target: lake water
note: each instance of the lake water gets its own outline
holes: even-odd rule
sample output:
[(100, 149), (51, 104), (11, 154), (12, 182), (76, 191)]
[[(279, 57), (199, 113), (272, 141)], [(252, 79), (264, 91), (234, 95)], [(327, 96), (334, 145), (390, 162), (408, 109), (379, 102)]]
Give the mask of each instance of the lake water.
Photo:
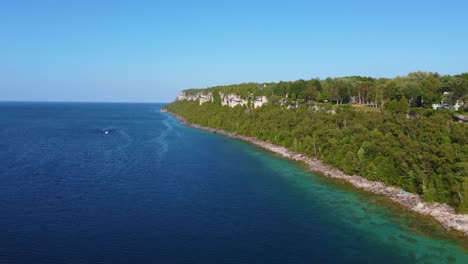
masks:
[(447, 233), (431, 219), (420, 217), (378, 196), (367, 194), (308, 172), (296, 163), (283, 159), (243, 142), (183, 126), (170, 116), (159, 112), (162, 104), (23, 103), (0, 103), (0, 263), (7, 263), (419, 263), (468, 263), (466, 240)]

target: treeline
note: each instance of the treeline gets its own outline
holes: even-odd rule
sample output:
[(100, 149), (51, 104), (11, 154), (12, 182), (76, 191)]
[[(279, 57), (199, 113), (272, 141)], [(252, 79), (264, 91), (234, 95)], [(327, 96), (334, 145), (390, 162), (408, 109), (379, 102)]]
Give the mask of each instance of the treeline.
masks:
[(457, 100), (464, 102), (465, 108), (468, 108), (468, 73), (450, 76), (427, 72), (415, 72), (403, 77), (397, 77), (392, 79), (386, 78), (378, 78), (355, 76), (332, 78), (290, 81), (284, 82), (259, 84), (255, 83), (248, 83), (224, 86), (219, 86), (202, 90), (194, 89), (187, 90), (188, 94), (202, 91), (206, 92), (210, 91), (228, 93), (236, 93), (246, 98), (250, 95), (265, 95), (270, 98), (277, 99), (286, 97), (292, 100), (296, 100), (300, 102), (329, 102), (339, 104), (347, 103), (351, 101), (358, 104), (364, 104), (378, 107), (386, 105), (393, 101), (398, 101), (405, 98), (412, 107), (424, 107), (429, 108), (434, 103), (440, 103), (442, 100), (449, 105), (454, 105)]
[[(435, 111), (423, 109), (412, 109), (412, 115), (409, 119), (404, 111), (390, 111), (382, 109), (370, 112), (358, 111), (349, 104), (334, 106), (333, 114), (325, 108), (315, 108), (308, 104), (302, 104), (297, 108), (288, 110), (275, 104), (269, 104), (257, 109), (248, 109), (238, 106), (233, 108), (224, 107), (217, 103), (207, 103), (200, 106), (197, 102), (177, 101), (166, 106), (169, 111), (184, 117), (190, 122), (258, 138), (319, 159), (350, 174), (357, 174), (372, 180), (381, 181), (421, 195), (427, 201), (448, 203), (461, 212), (468, 212), (468, 130), (466, 124), (453, 122), (452, 116), (448, 110)], [(294, 86), (297, 82), (277, 84), (274, 88), (298, 97), (307, 94), (303, 92), (294, 93)], [(402, 93), (401, 97), (415, 98), (398, 88), (412, 77), (384, 81), (385, 85), (394, 86)], [(442, 83), (443, 77), (424, 74), (422, 80), (437, 80)], [(367, 87), (377, 87), (381, 80), (362, 80), (371, 83)], [(331, 81), (324, 80), (315, 82), (320, 87), (322, 93), (326, 83)], [(446, 88), (438, 88), (434, 91), (441, 91)], [(383, 97), (389, 100), (393, 97)], [(409, 107), (405, 105), (396, 107)]]

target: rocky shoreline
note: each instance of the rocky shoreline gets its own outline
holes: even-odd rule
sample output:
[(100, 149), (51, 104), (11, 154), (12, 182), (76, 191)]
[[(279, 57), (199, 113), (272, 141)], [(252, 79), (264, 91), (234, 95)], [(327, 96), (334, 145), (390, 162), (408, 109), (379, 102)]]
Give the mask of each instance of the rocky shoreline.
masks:
[(257, 139), (218, 129), (211, 128), (189, 123), (182, 117), (169, 113), (179, 120), (181, 124), (195, 128), (237, 139), (243, 140), (292, 160), (303, 162), (311, 171), (318, 172), (327, 177), (341, 179), (350, 183), (356, 187), (373, 193), (387, 196), (392, 200), (420, 214), (432, 216), (436, 220), (442, 224), (447, 230), (452, 229), (462, 232), (466, 236), (468, 236), (468, 214), (457, 214), (453, 208), (446, 204), (435, 203), (429, 204), (416, 194), (405, 192), (400, 188), (388, 186), (381, 182), (368, 180), (360, 176), (354, 175), (348, 175), (338, 169), (332, 168), (319, 160), (300, 154), (291, 151), (283, 147), (279, 146)]

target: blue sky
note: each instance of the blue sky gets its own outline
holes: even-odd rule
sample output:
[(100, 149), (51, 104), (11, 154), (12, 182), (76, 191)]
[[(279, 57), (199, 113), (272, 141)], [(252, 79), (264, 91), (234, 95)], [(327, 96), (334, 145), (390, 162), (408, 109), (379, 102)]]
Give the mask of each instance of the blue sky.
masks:
[(253, 81), (264, 82), (355, 75), (379, 77), (392, 77), (419, 70), (438, 72), (442, 74), (455, 74), (468, 71), (468, 1), (462, 1), (338, 1), (334, 0), (324, 1), (203, 1), (130, 1), (106, 0), (54, 1), (17, 1), (0, 1), (0, 100), (65, 101), (116, 101), (167, 102), (172, 100), (179, 90)]

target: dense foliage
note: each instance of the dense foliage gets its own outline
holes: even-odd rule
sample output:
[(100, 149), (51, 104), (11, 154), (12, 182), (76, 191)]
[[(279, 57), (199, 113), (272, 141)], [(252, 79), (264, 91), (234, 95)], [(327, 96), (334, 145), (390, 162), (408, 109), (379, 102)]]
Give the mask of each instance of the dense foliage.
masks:
[[(221, 91), (224, 93), (235, 93), (245, 98), (251, 94), (255, 96), (264, 95), (274, 99), (278, 99), (287, 96), (291, 100), (297, 100), (301, 102), (308, 101), (342, 103), (347, 103), (353, 100), (357, 103), (375, 106), (382, 106), (392, 101), (398, 101), (403, 97), (407, 98), (410, 105), (414, 107), (426, 107), (430, 108), (432, 103), (439, 103), (443, 101), (451, 106), (458, 100), (465, 103), (465, 108), (468, 108), (468, 73), (451, 76), (447, 75), (442, 76), (436, 73), (419, 72), (415, 72), (403, 77), (398, 77), (391, 79), (354, 76), (336, 78), (302, 80), (284, 82), (259, 84), (255, 83), (248, 83), (224, 86), (220, 86), (204, 89), (190, 89), (185, 91), (189, 94), (212, 91), (214, 92)], [(444, 93), (450, 93), (444, 97)]]
[[(296, 108), (287, 109), (275, 101), (256, 109), (237, 106), (233, 108), (221, 105), (219, 101), (200, 105), (195, 101), (177, 101), (166, 106), (169, 111), (186, 118), (189, 122), (230, 131), (264, 140), (319, 159), (350, 174), (357, 174), (372, 180), (378, 180), (421, 195), (428, 202), (442, 202), (450, 204), (462, 212), (468, 212), (468, 124), (454, 122), (452, 113), (445, 109), (435, 111), (421, 108), (410, 108), (414, 103), (407, 97), (415, 98), (416, 94), (412, 95), (401, 89), (398, 79), (384, 81), (374, 80), (364, 80), (372, 83), (375, 88), (381, 82), (388, 86), (395, 85), (395, 92), (382, 91), (384, 101), (388, 100), (387, 107), (383, 108), (355, 107), (350, 104), (336, 105), (320, 103), (305, 100)], [(212, 88), (225, 92), (235, 92), (236, 88), (246, 94), (256, 88), (260, 93), (271, 92), (275, 89), (282, 89), (281, 94), (290, 93), (299, 98), (307, 95), (306, 87), (294, 88), (293, 82), (282, 87), (281, 83), (266, 85), (261, 89), (255, 84), (246, 84), (230, 87), (225, 90), (221, 87)], [(467, 87), (458, 92), (453, 87), (451, 91), (460, 98), (466, 95)], [(444, 78), (426, 74), (424, 78), (435, 78), (439, 81)], [(316, 81), (314, 85), (323, 87), (325, 81)], [(438, 88), (437, 92), (442, 93), (445, 88)], [(397, 94), (401, 92), (401, 97), (391, 98)], [(460, 81), (459, 85), (466, 85), (466, 81)], [(434, 89), (434, 98), (438, 96)], [(353, 80), (359, 77), (348, 77)], [(437, 100), (427, 98), (423, 100)]]

